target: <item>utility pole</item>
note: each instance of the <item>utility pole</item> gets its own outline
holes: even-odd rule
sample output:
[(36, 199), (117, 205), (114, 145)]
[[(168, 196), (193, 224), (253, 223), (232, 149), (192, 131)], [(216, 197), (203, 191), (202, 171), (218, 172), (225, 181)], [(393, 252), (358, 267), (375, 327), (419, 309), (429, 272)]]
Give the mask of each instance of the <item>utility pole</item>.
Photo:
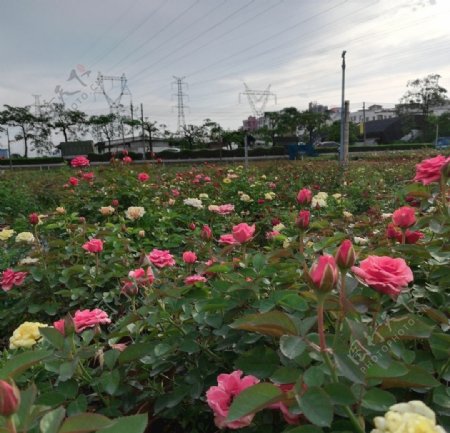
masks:
[(10, 170), (12, 170), (12, 162), (11, 149), (11, 145), (9, 133), (9, 129), (10, 128), (6, 127), (7, 140), (8, 150), (8, 154)]
[(134, 103), (130, 102), (130, 106), (131, 124), (132, 138), (134, 142), (134, 109), (133, 104)]
[(341, 103), (341, 120), (340, 143), (340, 163), (343, 164), (344, 162), (344, 136), (345, 120), (346, 122), (345, 115), (345, 70), (346, 66), (345, 59), (346, 51), (344, 50), (341, 55), (342, 59), (342, 80)]
[(436, 131), (435, 142), (435, 146), (436, 148), (438, 144), (439, 130), (439, 119), (437, 119), (436, 126)]
[(364, 146), (366, 143), (366, 115), (365, 106), (365, 102), (363, 102), (363, 138)]
[(345, 101), (345, 116), (344, 137), (343, 160), (342, 162), (345, 167), (348, 163), (349, 157), (348, 152), (349, 154), (349, 103), (350, 105), (349, 100)]
[(145, 141), (145, 137), (144, 120), (143, 109), (143, 105), (141, 102), (140, 106), (141, 112), (141, 120), (142, 136), (144, 143)]
[(244, 139), (244, 161), (245, 169), (247, 172), (248, 168), (248, 138), (249, 138), (247, 133), (246, 132)]

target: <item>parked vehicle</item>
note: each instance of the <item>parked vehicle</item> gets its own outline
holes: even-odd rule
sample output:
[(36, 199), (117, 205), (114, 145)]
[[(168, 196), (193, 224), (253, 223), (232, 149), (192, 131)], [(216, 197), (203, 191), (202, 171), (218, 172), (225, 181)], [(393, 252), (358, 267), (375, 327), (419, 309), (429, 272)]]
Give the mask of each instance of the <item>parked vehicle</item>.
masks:
[(439, 149), (449, 148), (450, 146), (450, 137), (439, 137), (436, 141), (436, 148)]

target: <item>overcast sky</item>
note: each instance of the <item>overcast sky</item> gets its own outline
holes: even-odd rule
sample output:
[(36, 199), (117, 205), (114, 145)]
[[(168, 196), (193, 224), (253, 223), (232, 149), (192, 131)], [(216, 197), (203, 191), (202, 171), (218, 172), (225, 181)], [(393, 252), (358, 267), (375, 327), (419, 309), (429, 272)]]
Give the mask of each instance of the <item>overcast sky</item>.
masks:
[[(450, 90), (450, 0), (121, 0), (0, 0), (0, 51), (2, 55), (0, 81), (0, 104), (33, 105), (35, 93), (41, 101), (58, 100), (60, 93), (67, 104), (92, 114), (109, 111), (104, 95), (93, 93), (98, 72), (115, 77), (125, 73), (134, 104), (144, 103), (145, 116), (168, 125), (174, 131), (177, 125), (176, 86), (172, 86), (173, 76), (184, 77), (186, 123), (200, 124), (207, 117), (229, 128), (237, 128), (252, 111), (244, 95), (239, 103), (239, 93), (244, 91), (244, 81), (251, 90), (266, 90), (269, 84), (278, 101), (270, 97), (265, 110), (277, 110), (290, 105), (305, 110), (310, 100), (333, 107), (339, 106), (341, 97), (341, 51), (347, 50), (346, 99), (350, 99), (352, 111), (359, 108), (364, 100), (368, 103), (395, 104), (405, 91), (407, 81), (434, 73), (442, 75), (441, 84)], [(105, 90), (113, 100), (117, 97), (121, 82), (105, 80)], [(125, 95), (121, 102), (129, 106), (129, 96)]]

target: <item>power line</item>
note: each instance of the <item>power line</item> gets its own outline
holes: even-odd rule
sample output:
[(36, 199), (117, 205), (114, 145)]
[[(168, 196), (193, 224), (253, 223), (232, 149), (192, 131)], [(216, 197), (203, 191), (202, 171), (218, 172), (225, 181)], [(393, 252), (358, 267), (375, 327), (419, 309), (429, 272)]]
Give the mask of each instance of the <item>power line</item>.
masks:
[(249, 2), (235, 11), (230, 14), (219, 22), (214, 24), (205, 30), (206, 31), (201, 32), (194, 37), (187, 41), (183, 44), (170, 52), (156, 62), (145, 68), (133, 76), (133, 80), (134, 79), (150, 69), (155, 65), (159, 63), (169, 57), (173, 54), (179, 51), (192, 42), (196, 40), (201, 36), (216, 28), (218, 25), (222, 24), (228, 20), (233, 16), (237, 14), (242, 10), (249, 6), (251, 4), (255, 2), (255, 0), (250, 0)]
[[(175, 20), (168, 24), (162, 29), (154, 34), (149, 38), (144, 41), (144, 43), (130, 53), (112, 66), (111, 65), (111, 69), (116, 67), (132, 55), (149, 42), (154, 39), (154, 37), (162, 31), (167, 29), (170, 24), (174, 22), (178, 18), (184, 14), (180, 14)], [(158, 49), (180, 36), (183, 32), (174, 32), (172, 37), (164, 40), (150, 51), (127, 66), (128, 67), (133, 65), (137, 63), (148, 55), (154, 53)], [(226, 0), (223, 0), (221, 5), (215, 7), (211, 9), (206, 13), (193, 22), (184, 28), (189, 29), (197, 23), (201, 21), (207, 17), (212, 13), (225, 4), (226, 4)], [(192, 7), (195, 5), (193, 3)], [(184, 13), (188, 11), (186, 10)]]

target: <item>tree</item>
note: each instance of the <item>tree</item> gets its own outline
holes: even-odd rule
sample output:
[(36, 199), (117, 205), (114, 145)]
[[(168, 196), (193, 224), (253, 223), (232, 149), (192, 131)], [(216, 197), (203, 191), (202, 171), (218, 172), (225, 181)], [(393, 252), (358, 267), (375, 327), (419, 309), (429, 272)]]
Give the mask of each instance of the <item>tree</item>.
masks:
[(66, 110), (64, 104), (56, 103), (52, 105), (53, 118), (55, 119), (50, 121), (50, 127), (60, 131), (63, 134), (65, 142), (67, 142), (70, 135), (71, 136), (77, 138), (77, 134), (81, 131), (82, 127), (87, 124), (87, 118), (86, 113), (82, 112), (78, 110)]
[(430, 113), (430, 108), (436, 106), (444, 104), (447, 100), (447, 95), (446, 97), (447, 90), (438, 84), (441, 76), (437, 74), (431, 74), (423, 78), (412, 80), (407, 83), (407, 87), (408, 89), (400, 101), (403, 107), (409, 109), (419, 109), (426, 118)]
[(19, 128), (20, 132), (15, 137), (16, 140), (23, 140), (24, 144), (24, 157), (28, 158), (28, 148), (29, 142), (35, 139), (36, 135), (36, 126), (39, 119), (32, 114), (29, 106), (21, 107), (16, 107), (5, 104), (6, 109), (0, 112), (0, 124)]
[(109, 149), (111, 146), (111, 141), (114, 136), (114, 123), (116, 116), (112, 113), (105, 115), (94, 115), (89, 118), (88, 123), (92, 129), (92, 134), (100, 140), (98, 141), (103, 140), (104, 136), (108, 142)]
[(315, 133), (318, 134), (321, 128), (329, 117), (328, 113), (311, 111), (312, 110), (305, 110), (299, 114), (299, 118), (300, 126), (306, 131), (308, 135), (308, 139), (309, 143), (313, 143), (313, 136)]
[[(326, 137), (327, 140), (332, 141), (340, 142), (340, 135), (341, 125), (340, 121), (336, 121), (329, 125), (326, 126), (321, 129), (321, 134)], [(353, 122), (349, 122), (349, 144), (353, 144), (357, 141), (359, 133), (359, 126)]]
[(206, 134), (205, 125), (198, 126), (190, 124), (182, 127), (182, 131), (185, 139), (188, 144), (189, 149), (192, 150), (195, 144), (203, 143), (205, 138), (206, 138)]

